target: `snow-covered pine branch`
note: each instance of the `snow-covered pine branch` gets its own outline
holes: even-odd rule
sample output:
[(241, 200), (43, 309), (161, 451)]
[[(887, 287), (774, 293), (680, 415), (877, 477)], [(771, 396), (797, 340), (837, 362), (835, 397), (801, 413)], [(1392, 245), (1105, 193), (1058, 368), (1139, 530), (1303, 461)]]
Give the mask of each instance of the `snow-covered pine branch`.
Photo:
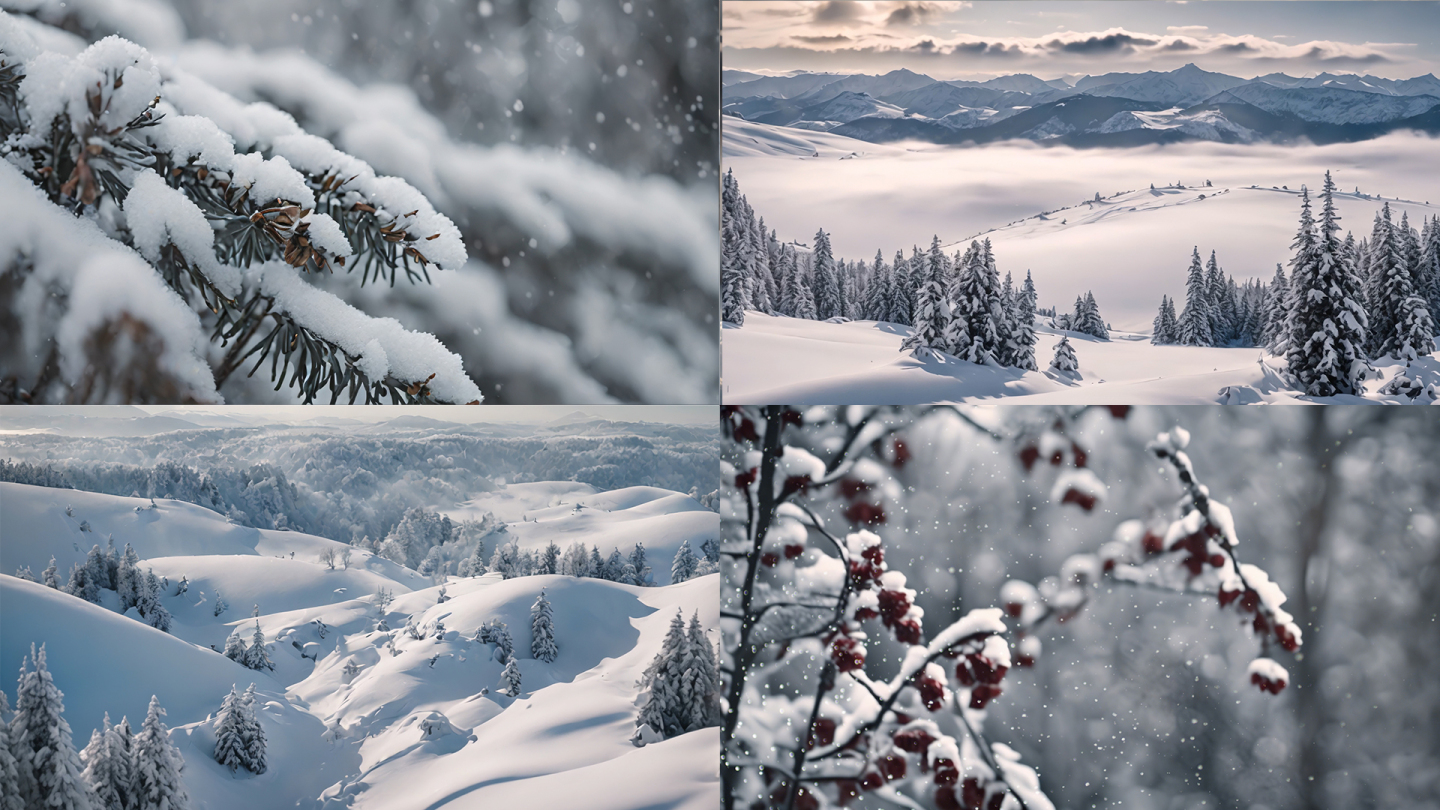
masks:
[[(289, 117), (270, 108), (271, 136), (263, 151), (236, 153), (232, 138), (208, 118), (179, 114), (164, 98), (171, 83), (143, 47), (111, 36), (72, 56), (45, 50), (16, 18), (0, 15), (0, 56), (6, 93), (14, 98), (13, 114), (0, 121), (6, 141), (0, 179), (23, 227), (6, 229), (11, 238), (0, 249), (14, 258), (18, 300), (60, 288), (58, 313), (26, 329), (8, 364), (6, 383), (12, 397), (23, 400), (218, 401), (218, 388), (242, 360), (255, 359), (251, 374), (267, 359), (277, 390), (288, 384), (308, 403), (326, 388), (334, 401), (347, 392), (352, 403), (363, 389), (365, 400), (479, 402), (480, 394), (457, 358), (430, 336), (410, 333), (389, 319), (375, 319), (302, 281), (300, 275), (359, 265), (363, 281), (404, 271), (411, 281), (426, 279), (431, 265), (452, 270), (466, 260), (458, 230), (401, 179), (376, 177), (364, 163), (303, 132)], [(106, 363), (102, 354), (118, 337), (154, 351)], [(84, 271), (102, 256), (127, 271), (117, 281)], [(208, 350), (212, 340), (230, 348), (217, 363)], [(26, 183), (48, 201), (27, 204)], [(125, 245), (152, 265), (147, 272)]]

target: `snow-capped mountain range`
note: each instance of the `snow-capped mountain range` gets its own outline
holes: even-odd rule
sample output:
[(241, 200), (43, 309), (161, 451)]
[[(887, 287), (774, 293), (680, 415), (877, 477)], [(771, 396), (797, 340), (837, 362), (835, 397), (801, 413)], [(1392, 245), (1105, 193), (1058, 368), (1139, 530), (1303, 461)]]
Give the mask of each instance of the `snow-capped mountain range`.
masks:
[(1301, 79), (1278, 73), (1248, 80), (1187, 65), (1169, 72), (1117, 73), (1047, 81), (1023, 73), (982, 81), (941, 81), (902, 68), (880, 76), (798, 72), (780, 76), (724, 71), (724, 113), (760, 123), (829, 132), (875, 143), (910, 139), (942, 143), (984, 142), (1016, 138), (1081, 146), (1133, 145), (1198, 139), (1231, 143), (1284, 142), (1302, 138), (1318, 143), (1366, 140), (1401, 128), (1440, 133), (1440, 80), (1431, 74), (1404, 80), (1326, 73)]

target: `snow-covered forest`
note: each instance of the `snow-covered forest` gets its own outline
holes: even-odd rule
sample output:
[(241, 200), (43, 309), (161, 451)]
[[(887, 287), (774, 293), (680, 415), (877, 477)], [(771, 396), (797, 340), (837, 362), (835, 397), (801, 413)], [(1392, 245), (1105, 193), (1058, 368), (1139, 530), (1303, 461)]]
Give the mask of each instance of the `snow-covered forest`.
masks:
[(360, 10), (338, 0), (237, 5), (207, 0), (54, 3), (8, 1), (0, 15), (0, 125), (4, 211), (0, 397), (4, 402), (713, 402), (718, 363), (713, 317), (718, 285), (714, 220), (718, 10), (704, 3), (583, 3), (371, 4)]
[[(100, 810), (275, 807), (430, 808), (490, 804), (698, 810), (716, 805), (720, 709), (717, 609), (719, 530), (715, 428), (571, 418), (551, 424), (451, 423), (415, 416), (368, 422), (340, 417), (297, 420), (187, 410), (131, 418), (139, 409), (39, 409), (7, 419), (0, 495), (0, 665), (21, 675), (16, 692), (0, 684), (0, 793), (6, 809)], [(217, 430), (203, 423), (254, 421)]]
[[(594, 421), (550, 426), (516, 425), (468, 425), (402, 417), (361, 430), (354, 424), (337, 426), (304, 422), (209, 427), (203, 413), (124, 420), (129, 411), (96, 411), (89, 417), (10, 409), (4, 417), (8, 428), (46, 427), (47, 432), (0, 435), (0, 480), (147, 498), (180, 500), (215, 510), (240, 525), (264, 529), (292, 529), (348, 543), (382, 542), (417, 509), (424, 514), (505, 486), (544, 482), (574, 482), (575, 494), (632, 487), (654, 487), (693, 495), (697, 502), (714, 507), (716, 445), (713, 430), (696, 426)], [(134, 428), (155, 422), (153, 435), (103, 435), (108, 429)], [(492, 530), (482, 510), (463, 518)]]
[(1440, 517), (1435, 514), (1440, 433), (1426, 411), (1402, 409), (1258, 409), (1111, 407), (913, 407), (726, 408), (722, 529), (726, 562), (721, 614), (726, 672), (724, 807), (1008, 808), (1095, 807), (1343, 808), (1356, 806), (1435, 807), (1440, 743), (1432, 717), (1440, 698), (1430, 673), (1438, 663), (1433, 574), (1440, 565)]

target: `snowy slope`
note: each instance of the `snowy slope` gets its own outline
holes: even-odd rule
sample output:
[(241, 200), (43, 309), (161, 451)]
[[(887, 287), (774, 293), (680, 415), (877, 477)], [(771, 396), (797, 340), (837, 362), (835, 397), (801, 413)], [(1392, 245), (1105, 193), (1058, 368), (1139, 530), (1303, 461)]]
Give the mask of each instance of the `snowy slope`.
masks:
[[(82, 746), (105, 713), (139, 722), (151, 694), (158, 694), (186, 764), (186, 785), (199, 810), (251, 810), (256, 807), (409, 808), (508, 806), (581, 807), (701, 809), (718, 803), (718, 734), (711, 728), (636, 750), (631, 744), (636, 680), (656, 653), (677, 608), (712, 628), (718, 625), (718, 576), (667, 587), (639, 588), (564, 576), (451, 578), (444, 604), (430, 581), (384, 560), (357, 553), (350, 570), (329, 570), (313, 558), (333, 541), (288, 532), (263, 532), (231, 525), (214, 512), (163, 500), (152, 510), (147, 500), (0, 483), (0, 571), (50, 558), (80, 559), (94, 534), (114, 531), (117, 543), (132, 542), (148, 566), (173, 581), (162, 601), (176, 620), (170, 635), (116, 613), (114, 593), (104, 592), (106, 605), (95, 605), (34, 583), (0, 575), (0, 668), (13, 675), (32, 642), (43, 642), (77, 740)], [(231, 685), (257, 684), (271, 767), (265, 775), (233, 774), (213, 762), (215, 711)], [(507, 621), (516, 645), (524, 684), (517, 699), (497, 693), (501, 669), (488, 646), (469, 641), (482, 621)], [(275, 672), (249, 671), (209, 649), (237, 627), (247, 640), (259, 622)], [(529, 610), (543, 588), (553, 605), (559, 656), (549, 665), (529, 657)], [(441, 619), (448, 629), (441, 641), (396, 635), (397, 656), (387, 651), (372, 593), (382, 586), (396, 594), (385, 618), (397, 630), (413, 615), (422, 627)], [(645, 510), (667, 500), (645, 492), (590, 493), (578, 493), (618, 509)], [(218, 587), (232, 608), (216, 618), (207, 599)], [(175, 596), (173, 584), (182, 573), (191, 579), (187, 594)], [(588, 800), (598, 784), (607, 791), (597, 803)], [(352, 661), (361, 671), (352, 679), (344, 671)], [(249, 618), (253, 602), (261, 606), (259, 618)], [(78, 532), (84, 519), (96, 532)], [(640, 778), (660, 771), (667, 779)], [(0, 682), (13, 696), (12, 679)]]
[(636, 542), (643, 542), (655, 583), (668, 583), (670, 566), (681, 542), (687, 539), (696, 553), (706, 539), (718, 540), (719, 516), (687, 495), (653, 487), (632, 487), (602, 492), (588, 485), (565, 482), (547, 482), (531, 484), (514, 484), (480, 496), (458, 507), (438, 510), (453, 520), (478, 519), (488, 511), (507, 523), (506, 537), (517, 541), (522, 549), (541, 549), (554, 541), (562, 551), (578, 540), (598, 547), (603, 557), (614, 547), (627, 556)]
[[(1154, 346), (1138, 333), (1112, 332), (1111, 342), (1043, 327), (1037, 328), (1036, 358), (1042, 370), (1034, 372), (980, 366), (965, 362), (920, 361), (898, 350), (910, 328), (867, 320), (836, 324), (748, 313), (743, 328), (726, 328), (722, 334), (722, 395), (726, 404), (795, 403), (911, 404), (944, 401), (1002, 401), (1006, 404), (1199, 404), (1309, 401), (1285, 390), (1273, 373), (1261, 366), (1259, 349)], [(1067, 335), (1079, 360), (1081, 379), (1073, 383), (1045, 372), (1061, 334)], [(1440, 383), (1440, 357), (1423, 358), (1414, 370), (1426, 384)], [(1373, 395), (1397, 369), (1391, 366), (1380, 379), (1367, 382), (1369, 400), (1398, 402), (1398, 398)], [(1338, 397), (1337, 402), (1366, 402), (1358, 397)]]

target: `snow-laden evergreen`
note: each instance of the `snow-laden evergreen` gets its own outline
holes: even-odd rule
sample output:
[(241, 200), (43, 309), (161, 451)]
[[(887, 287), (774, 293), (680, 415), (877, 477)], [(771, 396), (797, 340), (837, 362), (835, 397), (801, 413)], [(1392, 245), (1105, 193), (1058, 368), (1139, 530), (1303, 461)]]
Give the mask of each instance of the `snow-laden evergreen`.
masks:
[(244, 650), (242, 663), (248, 668), (256, 670), (274, 670), (274, 665), (270, 658), (266, 647), (264, 634), (257, 619), (251, 642)]
[(842, 316), (844, 307), (843, 293), (836, 263), (831, 247), (828, 235), (822, 229), (817, 231), (814, 240), (812, 274), (814, 294), (817, 320), (825, 320)]
[(0, 810), (25, 810), (24, 798), (21, 792), (21, 785), (18, 766), (12, 746), (10, 728), (10, 709), (7, 694), (0, 688)]
[(1194, 250), (1186, 284), (1186, 302), (1179, 319), (1178, 334), (1178, 344), (1190, 346), (1209, 346), (1214, 345), (1209, 293), (1197, 245)]
[(1157, 345), (1171, 345), (1179, 342), (1179, 328), (1173, 302), (1168, 296), (1163, 296), (1159, 311), (1153, 322), (1152, 329), (1151, 343)]
[(698, 614), (692, 614), (686, 633), (687, 649), (681, 667), (681, 684), (680, 689), (681, 717), (686, 724), (686, 732), (719, 725), (721, 720), (720, 698), (722, 686), (716, 653), (698, 618)]
[(1308, 191), (1303, 188), (1300, 227), (1293, 245), (1297, 252), (1291, 262), (1291, 306), (1287, 356), (1288, 370), (1299, 390), (1313, 396), (1360, 393), (1369, 363), (1365, 354), (1367, 318), (1362, 302), (1363, 290), (1350, 259), (1337, 238), (1339, 217), (1334, 208), (1334, 183), (1327, 171), (1321, 196), (1322, 212), (1318, 230), (1311, 215)]
[(1049, 366), (1050, 370), (1060, 375), (1073, 378), (1078, 376), (1078, 361), (1073, 348), (1067, 337), (1062, 336), (1056, 346), (1054, 354)]
[(684, 660), (688, 652), (689, 642), (682, 613), (677, 611), (660, 651), (643, 674), (638, 685), (641, 692), (639, 713), (636, 720), (637, 729), (648, 726), (653, 732), (664, 737), (674, 737), (686, 731), (685, 710), (682, 694)]
[(912, 320), (914, 327), (912, 333), (902, 345), (901, 350), (909, 352), (918, 358), (937, 355), (947, 349), (946, 334), (949, 321), (944, 310), (946, 289), (944, 280), (946, 269), (946, 261), (937, 236), (934, 236), (918, 286)]
[(1000, 362), (1011, 331), (991, 246), (988, 239), (981, 243), (973, 241), (966, 253), (963, 269), (958, 266), (948, 294), (950, 313), (946, 331), (945, 350), (952, 355), (973, 363)]
[(146, 718), (134, 740), (134, 791), (133, 810), (189, 810), (191, 803), (182, 778), (184, 766), (183, 757), (169, 737), (168, 731), (161, 718), (165, 716), (165, 710), (161, 707), (158, 697), (152, 696)]
[(228, 694), (223, 700), (218, 715), (218, 720), (215, 730), (216, 743), (213, 754), (215, 761), (228, 768), (233, 772), (247, 763), (245, 733), (247, 722), (243, 697), (235, 684)]
[(677, 550), (672, 563), (670, 578), (672, 584), (683, 582), (694, 577), (699, 562), (691, 546), (689, 538), (684, 538)]
[(133, 758), (132, 743), (128, 721), (122, 719), (123, 729), (112, 726), (108, 713), (104, 715), (103, 727), (94, 730), (89, 744), (80, 754), (85, 766), (84, 777), (94, 794), (96, 810), (125, 810), (132, 805), (133, 775)]
[(501, 675), (501, 682), (506, 694), (511, 697), (518, 697), (521, 692), (521, 673), (518, 666), (518, 659), (511, 655)]
[(531, 650), (531, 658), (548, 663), (553, 662), (558, 654), (557, 646), (554, 638), (555, 632), (552, 606), (542, 590), (531, 610), (531, 627), (532, 631)]
[(63, 693), (57, 688), (47, 667), (45, 645), (41, 644), (38, 649), (32, 643), (30, 655), (22, 662), (14, 715), (10, 721), (10, 743), (15, 756), (21, 794), (26, 807), (47, 810), (93, 810), (94, 795), (83, 775), (84, 768), (73, 743), (71, 729), (64, 716)]
[(142, 582), (139, 600), (136, 606), (137, 610), (144, 621), (157, 629), (168, 632), (172, 619), (171, 615), (161, 602), (161, 586), (159, 580), (151, 570), (147, 570)]

